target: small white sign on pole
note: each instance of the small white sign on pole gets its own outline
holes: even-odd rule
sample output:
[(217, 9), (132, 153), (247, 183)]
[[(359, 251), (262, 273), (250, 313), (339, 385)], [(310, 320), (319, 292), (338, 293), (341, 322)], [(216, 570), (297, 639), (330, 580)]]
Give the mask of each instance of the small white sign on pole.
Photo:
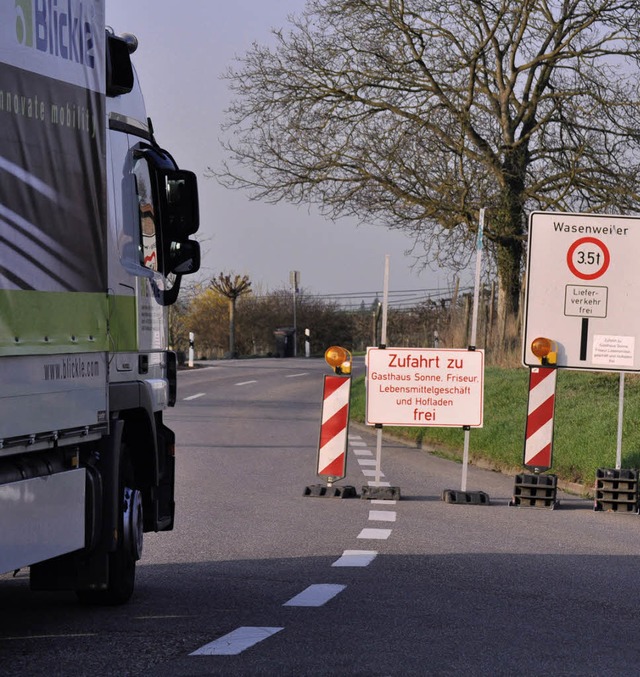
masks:
[(456, 349), (389, 348), (383, 349), (369, 347), (366, 360), (367, 372), (366, 423), (372, 425), (455, 427), (483, 427), (484, 365), (484, 351)]

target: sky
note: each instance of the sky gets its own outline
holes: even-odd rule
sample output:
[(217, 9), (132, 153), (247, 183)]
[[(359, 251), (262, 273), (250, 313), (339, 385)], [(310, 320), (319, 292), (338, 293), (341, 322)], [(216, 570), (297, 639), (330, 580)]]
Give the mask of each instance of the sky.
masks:
[(209, 279), (223, 272), (249, 275), (254, 291), (265, 292), (289, 287), (290, 271), (300, 272), (300, 287), (308, 294), (337, 295), (383, 291), (385, 259), (389, 254), (389, 294), (409, 290), (446, 290), (452, 286), (452, 275), (447, 271), (423, 269), (409, 252), (414, 241), (401, 232), (346, 219), (334, 222), (307, 208), (282, 203), (271, 205), (250, 200), (244, 192), (226, 189), (204, 175), (208, 166), (218, 167), (224, 154), (218, 140), (230, 94), (221, 74), (254, 43), (271, 44), (271, 28), (287, 27), (287, 17), (302, 11), (305, 0), (183, 0), (177, 3), (166, 0), (106, 0), (106, 22), (118, 34), (129, 32), (137, 36), (140, 45), (133, 57), (158, 143), (171, 152), (181, 168), (195, 171), (199, 181), (201, 224), (198, 238), (202, 241), (203, 261), (199, 279)]

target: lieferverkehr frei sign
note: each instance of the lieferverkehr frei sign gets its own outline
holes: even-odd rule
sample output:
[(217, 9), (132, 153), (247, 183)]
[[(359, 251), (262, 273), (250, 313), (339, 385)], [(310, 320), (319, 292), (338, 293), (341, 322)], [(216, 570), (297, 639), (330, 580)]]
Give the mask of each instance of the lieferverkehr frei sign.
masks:
[(366, 360), (366, 423), (371, 425), (452, 427), (456, 426), (483, 427), (484, 351), (479, 350), (403, 348), (368, 348)]

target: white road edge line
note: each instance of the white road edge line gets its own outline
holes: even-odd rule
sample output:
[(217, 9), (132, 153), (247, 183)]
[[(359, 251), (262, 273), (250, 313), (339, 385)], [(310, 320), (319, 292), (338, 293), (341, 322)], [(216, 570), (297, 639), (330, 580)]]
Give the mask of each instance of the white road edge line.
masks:
[(183, 397), (184, 401), (194, 400), (201, 397), (205, 396), (206, 393), (198, 393), (184, 398)]
[(283, 627), (253, 627), (243, 626), (201, 647), (195, 651), (189, 654), (190, 656), (205, 655), (236, 655), (280, 631), (284, 629)]
[(331, 567), (364, 567), (369, 565), (374, 560), (378, 553), (377, 551), (369, 550), (345, 550), (339, 559), (332, 563)]
[(318, 607), (322, 606), (345, 589), (347, 585), (335, 584), (315, 584), (310, 586), (300, 593), (288, 601), (283, 604), (283, 606), (308, 607)]

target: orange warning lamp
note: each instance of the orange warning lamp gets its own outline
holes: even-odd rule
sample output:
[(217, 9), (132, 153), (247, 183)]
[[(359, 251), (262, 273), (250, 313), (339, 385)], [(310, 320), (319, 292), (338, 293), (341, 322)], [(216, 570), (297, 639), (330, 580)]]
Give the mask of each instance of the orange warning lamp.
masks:
[(330, 346), (325, 352), (324, 356), (327, 363), (334, 371), (335, 373), (342, 374), (351, 374), (351, 353), (345, 349), (339, 346)]
[(533, 340), (531, 344), (531, 349), (533, 353), (540, 361), (544, 365), (555, 365), (557, 362), (557, 354), (558, 350), (557, 345), (554, 341), (544, 337), (538, 337)]

